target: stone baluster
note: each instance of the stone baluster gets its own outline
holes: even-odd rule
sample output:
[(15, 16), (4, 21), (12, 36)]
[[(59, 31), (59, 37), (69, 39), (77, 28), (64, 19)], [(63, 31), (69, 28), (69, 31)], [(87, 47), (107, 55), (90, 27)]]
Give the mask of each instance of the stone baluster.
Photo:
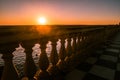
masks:
[(106, 45), (107, 35), (107, 29), (108, 28), (104, 27), (104, 36), (103, 37), (104, 41), (104, 45)]
[(21, 45), (25, 48), (26, 58), (24, 66), (24, 71), (25, 77), (28, 77), (29, 79), (33, 79), (35, 72), (36, 74), (37, 68), (34, 61), (32, 57), (32, 52), (33, 52), (32, 48), (34, 45), (35, 44), (31, 41), (32, 42), (25, 42)]
[(71, 36), (69, 35), (67, 39), (67, 43), (68, 41), (66, 51), (66, 56), (69, 57), (72, 55), (72, 51), (71, 40)]
[(104, 32), (105, 31), (101, 30), (100, 35), (101, 36), (100, 43), (102, 44), (104, 41)]
[(82, 51), (84, 44), (83, 46), (84, 42), (84, 34), (82, 32), (81, 36), (80, 47), (81, 51)]
[[(87, 35), (86, 48), (88, 49), (87, 53), (90, 53), (86, 55), (89, 56), (93, 50), (94, 49), (96, 49), (94, 47), (96, 43), (97, 42), (99, 41), (97, 41), (93, 42), (95, 38), (95, 35), (92, 35), (92, 32), (88, 32)], [(92, 43), (92, 44), (91, 45), (91, 43)]]
[(78, 38), (77, 45), (77, 49), (76, 49), (78, 53), (80, 50), (80, 45), (81, 47), (80, 42), (81, 44), (80, 40), (81, 36), (82, 35), (78, 34)]
[[(99, 42), (101, 39), (100, 33), (98, 34), (94, 34), (96, 33), (95, 31), (92, 37), (94, 44), (99, 44)], [(98, 38), (99, 35), (100, 38)]]
[(105, 31), (106, 30), (102, 29), (102, 37), (101, 35), (102, 43), (106, 42), (105, 41)]
[(72, 48), (73, 54), (76, 54), (76, 35), (73, 35), (73, 43)]
[(59, 60), (57, 51), (56, 47), (57, 43), (57, 39), (52, 38), (54, 39), (50, 40), (52, 41), (52, 50), (50, 56), (50, 61), (52, 64), (49, 68), (48, 70), (52, 78), (52, 80), (59, 80), (57, 78), (59, 77), (57, 77), (59, 72), (58, 73), (59, 70), (57, 66), (56, 66), (58, 62), (58, 60)]
[(89, 41), (89, 32), (86, 32), (85, 37), (85, 46), (87, 46)]
[(40, 44), (41, 52), (39, 60), (39, 68), (40, 68), (37, 78), (37, 80), (50, 80), (50, 76), (47, 70), (49, 66), (49, 62), (46, 51), (46, 45), (48, 41), (46, 37), (42, 38), (41, 37)]
[(2, 57), (4, 61), (4, 67), (2, 75), (1, 80), (19, 80), (17, 69), (15, 67), (12, 60), (13, 56), (12, 52), (14, 51), (16, 46), (14, 48), (10, 48), (13, 46), (11, 45), (10, 47), (5, 49), (6, 50), (1, 51), (2, 54), (3, 52), (3, 56)]
[(83, 35), (83, 49), (85, 49), (87, 41), (87, 32), (84, 32)]
[(59, 59), (58, 66), (60, 70), (64, 70), (65, 68), (65, 64), (66, 64), (64, 60), (65, 60), (66, 55), (65, 44), (65, 37), (63, 37), (65, 36), (61, 37), (61, 46), (59, 54)]
[[(95, 36), (94, 41), (97, 40), (96, 44), (100, 44), (101, 43), (103, 38), (102, 39), (102, 35), (101, 30), (99, 30), (99, 34), (97, 34), (95, 35), (94, 33), (94, 38)], [(98, 35), (100, 38), (97, 38)], [(97, 33), (97, 32), (96, 31), (96, 33)]]
[[(93, 40), (95, 37), (96, 36), (92, 35), (92, 32), (88, 32), (87, 35), (88, 36), (87, 39), (87, 45), (91, 44)], [(93, 42), (93, 44), (94, 44), (94, 43)]]

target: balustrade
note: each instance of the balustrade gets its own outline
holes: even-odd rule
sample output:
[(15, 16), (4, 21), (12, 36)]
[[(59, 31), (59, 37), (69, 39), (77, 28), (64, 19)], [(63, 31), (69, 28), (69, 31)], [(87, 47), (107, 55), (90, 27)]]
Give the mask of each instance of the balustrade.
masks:
[[(24, 76), (31, 80), (34, 78), (36, 80), (62, 80), (59, 75), (60, 75), (61, 72), (65, 73), (70, 71), (75, 67), (89, 55), (90, 55), (90, 51), (91, 52), (96, 48), (103, 44), (103, 43), (107, 41), (107, 39), (111, 37), (111, 35), (113, 35), (120, 30), (120, 28), (112, 26), (113, 27), (103, 27), (103, 26), (99, 28), (85, 28), (79, 29), (79, 28), (71, 30), (71, 28), (69, 31), (69, 28), (64, 30), (64, 31), (67, 31), (63, 33), (59, 31), (59, 35), (47, 35), (49, 36), (43, 35), (36, 35), (39, 36), (31, 39), (33, 40), (20, 40), (22, 47), (25, 48), (26, 58), (24, 66)], [(14, 80), (18, 80), (22, 79), (18, 76), (18, 73), (12, 61), (13, 55), (12, 53), (16, 47), (11, 43), (12, 46), (7, 46), (1, 47), (0, 51), (3, 55), (4, 64), (4, 68), (1, 80), (10, 80), (8, 79)], [(37, 68), (32, 56), (32, 52), (33, 52), (32, 48), (36, 42), (39, 42), (41, 51), (41, 53), (39, 57), (38, 66), (39, 64), (39, 68), (37, 71)], [(46, 49), (46, 44), (49, 42), (47, 41), (51, 41), (52, 49), (51, 54), (50, 52), (50, 57), (47, 56)], [(56, 45), (57, 47), (57, 42), (60, 38), (60, 42), (61, 46), (59, 51), (57, 51)], [(65, 49), (65, 43), (67, 40), (67, 45)], [(5, 44), (1, 43), (0, 44), (4, 45)], [(30, 36), (34, 36), (33, 34)], [(16, 41), (19, 42), (19, 40)], [(3, 42), (5, 43), (4, 40)], [(28, 39), (30, 39), (29, 37)], [(71, 41), (73, 40), (73, 42)], [(72, 42), (72, 45), (71, 43)], [(57, 53), (58, 52), (60, 53)]]

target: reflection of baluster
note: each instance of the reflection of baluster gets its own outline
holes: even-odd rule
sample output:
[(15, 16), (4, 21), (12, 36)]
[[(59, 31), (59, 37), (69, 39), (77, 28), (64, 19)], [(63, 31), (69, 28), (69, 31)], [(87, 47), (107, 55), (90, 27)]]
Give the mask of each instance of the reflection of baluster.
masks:
[(52, 50), (50, 56), (50, 61), (52, 64), (49, 69), (50, 74), (51, 74), (53, 79), (56, 79), (57, 77), (58, 71), (58, 67), (56, 65), (58, 61), (58, 55), (56, 47), (57, 43), (56, 45), (57, 39), (53, 39), (51, 40), (52, 42)]
[(12, 53), (14, 49), (12, 50), (8, 49), (10, 50), (3, 51), (2, 54), (3, 52), (3, 57), (2, 57), (4, 60), (4, 67), (2, 76), (1, 80), (19, 80), (18, 73), (12, 61), (13, 55)]
[(59, 55), (59, 59), (60, 59), (58, 63), (58, 66), (60, 70), (64, 70), (65, 68), (65, 61), (64, 60), (66, 56), (65, 43), (65, 38), (63, 36), (61, 39), (61, 46)]
[(72, 46), (73, 54), (76, 54), (76, 35), (73, 35), (73, 45)]
[(33, 52), (32, 48), (34, 44), (35, 43), (27, 42), (22, 45), (25, 49), (26, 57), (26, 58), (24, 66), (24, 70), (25, 76), (26, 76), (31, 79), (33, 78), (35, 73), (36, 73), (37, 68), (34, 61), (32, 57), (32, 52)]
[(45, 70), (47, 70), (49, 65), (49, 61), (46, 53), (46, 46), (47, 42), (48, 42), (46, 38), (42, 38), (40, 42), (41, 52), (39, 60), (39, 64), (40, 70), (38, 76), (38, 80), (49, 80), (50, 76), (49, 78), (49, 73)]

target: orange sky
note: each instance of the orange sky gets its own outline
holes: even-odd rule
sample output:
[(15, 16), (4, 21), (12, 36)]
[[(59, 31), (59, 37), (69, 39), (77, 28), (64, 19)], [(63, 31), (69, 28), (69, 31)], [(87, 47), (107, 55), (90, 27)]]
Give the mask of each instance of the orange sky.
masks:
[(60, 24), (117, 24), (120, 20), (120, 9), (119, 5), (120, 1), (118, 0), (93, 0), (87, 1), (89, 0), (81, 1), (76, 0), (72, 1), (64, 0), (57, 1), (59, 0), (53, 1), (48, 1), (50, 0), (43, 1), (39, 0), (21, 0), (17, 1), (7, 0), (1, 0), (0, 3), (0, 25), (36, 25), (38, 24), (37, 19), (42, 16), (46, 17), (48, 26), (49, 25)]

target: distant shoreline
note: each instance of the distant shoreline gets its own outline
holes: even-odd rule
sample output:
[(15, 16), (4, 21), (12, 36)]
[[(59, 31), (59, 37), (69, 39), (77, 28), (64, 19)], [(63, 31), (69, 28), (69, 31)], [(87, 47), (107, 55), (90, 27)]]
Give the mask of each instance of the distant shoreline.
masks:
[(64, 24), (52, 25), (23, 25), (17, 24), (19, 25), (0, 25), (0, 27), (3, 26), (105, 26), (110, 25), (108, 26), (113, 25), (120, 25), (118, 24), (91, 24), (93, 25), (89, 24), (91, 25), (85, 24), (74, 24), (76, 25), (72, 24)]

